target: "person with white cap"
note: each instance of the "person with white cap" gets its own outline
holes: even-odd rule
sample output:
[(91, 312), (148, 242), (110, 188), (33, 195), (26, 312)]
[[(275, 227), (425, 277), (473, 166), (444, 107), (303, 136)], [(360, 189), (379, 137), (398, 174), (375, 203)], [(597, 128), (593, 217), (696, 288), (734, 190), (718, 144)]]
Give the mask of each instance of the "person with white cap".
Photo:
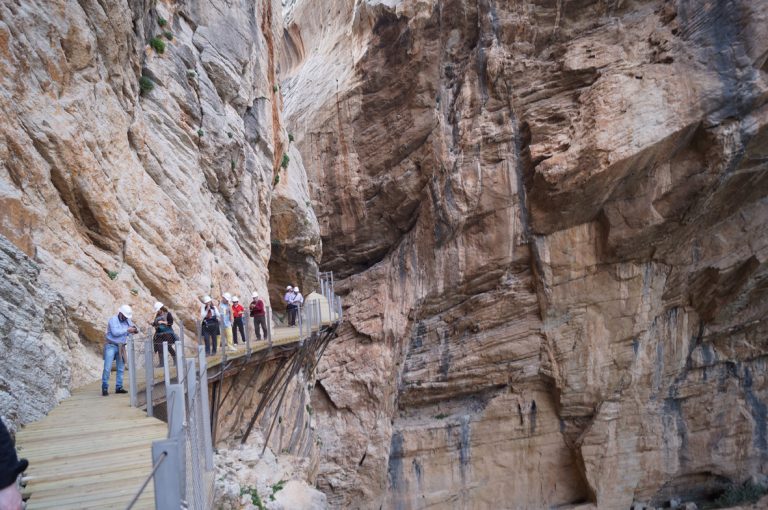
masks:
[(109, 319), (107, 329), (105, 336), (106, 341), (104, 349), (104, 365), (102, 377), (102, 396), (108, 396), (108, 385), (111, 372), (112, 363), (116, 358), (116, 368), (117, 368), (115, 393), (128, 393), (123, 388), (124, 360), (122, 354), (122, 348), (126, 345), (129, 335), (138, 333), (138, 330), (131, 321), (132, 317), (132, 308), (128, 305), (121, 305), (117, 314)]
[(221, 320), (221, 324), (223, 331), (223, 336), (221, 342), (222, 348), (226, 348), (231, 351), (235, 350), (233, 343), (232, 323), (233, 319), (231, 305), (231, 301), (232, 297), (230, 293), (224, 292), (222, 295), (222, 299), (219, 305), (219, 309)]
[(150, 323), (155, 329), (155, 333), (153, 341), (154, 352), (158, 354), (160, 367), (164, 366), (163, 353), (163, 342), (168, 342), (168, 351), (175, 361), (176, 355), (174, 345), (176, 338), (172, 328), (173, 324), (173, 317), (169, 310), (160, 302), (154, 303), (155, 318)]
[(236, 346), (238, 343), (238, 330), (239, 332), (243, 343), (245, 343), (244, 318), (244, 307), (239, 301), (239, 297), (235, 296), (232, 299), (233, 330), (233, 342)]
[(252, 301), (249, 308), (250, 315), (253, 319), (257, 342), (262, 339), (262, 332), (265, 339), (268, 338), (265, 306), (263, 300), (259, 298), (258, 292), (253, 292), (252, 297)]
[(203, 304), (201, 308), (200, 315), (202, 321), (201, 330), (205, 345), (205, 349), (206, 355), (216, 354), (219, 331), (219, 312), (212, 300), (211, 297), (207, 295), (203, 297)]
[(296, 305), (293, 303), (294, 297), (293, 287), (289, 284), (286, 288), (286, 292), (284, 297), (284, 301), (286, 304), (286, 308), (288, 323), (289, 326), (295, 326), (296, 321), (297, 309)]

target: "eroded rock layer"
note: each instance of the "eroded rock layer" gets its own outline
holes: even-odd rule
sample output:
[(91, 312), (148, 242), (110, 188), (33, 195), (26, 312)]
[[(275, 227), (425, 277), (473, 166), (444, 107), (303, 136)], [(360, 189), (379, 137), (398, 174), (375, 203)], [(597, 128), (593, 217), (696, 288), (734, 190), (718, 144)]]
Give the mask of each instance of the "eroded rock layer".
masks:
[(768, 86), (768, 4), (764, 1), (522, 1), (298, 1), (288, 6), (282, 67), (286, 117), (302, 152), (323, 243), (323, 267), (341, 274), (348, 321), (321, 365), (315, 395), (323, 443), (318, 483), (334, 506), (370, 508), (533, 508), (593, 501), (601, 508), (627, 508), (635, 501), (703, 498), (767, 469), (766, 358), (768, 255)]

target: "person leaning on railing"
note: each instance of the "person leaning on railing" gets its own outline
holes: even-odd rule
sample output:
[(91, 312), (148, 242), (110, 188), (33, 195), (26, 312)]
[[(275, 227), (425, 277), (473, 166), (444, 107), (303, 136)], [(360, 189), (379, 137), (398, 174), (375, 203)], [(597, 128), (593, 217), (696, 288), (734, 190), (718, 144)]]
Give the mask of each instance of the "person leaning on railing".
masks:
[(266, 312), (265, 306), (263, 300), (259, 298), (258, 292), (253, 292), (252, 297), (252, 301), (249, 307), (249, 314), (253, 319), (257, 342), (262, 339), (262, 332), (265, 339), (268, 337), (267, 329)]
[(125, 358), (124, 353), (124, 349), (128, 338), (130, 334), (138, 333), (138, 330), (131, 321), (132, 315), (132, 308), (128, 305), (122, 305), (117, 314), (109, 319), (105, 338), (106, 342), (104, 348), (104, 365), (102, 377), (102, 396), (108, 396), (108, 386), (111, 370), (112, 362), (116, 359), (117, 368), (115, 393), (128, 393), (123, 388), (123, 378)]
[(154, 307), (155, 315), (154, 320), (150, 323), (155, 329), (155, 333), (153, 339), (153, 351), (158, 354), (160, 367), (164, 366), (163, 351), (163, 342), (167, 342), (169, 353), (175, 361), (176, 357), (176, 352), (174, 346), (176, 339), (173, 329), (173, 317), (169, 310), (160, 302), (155, 302)]

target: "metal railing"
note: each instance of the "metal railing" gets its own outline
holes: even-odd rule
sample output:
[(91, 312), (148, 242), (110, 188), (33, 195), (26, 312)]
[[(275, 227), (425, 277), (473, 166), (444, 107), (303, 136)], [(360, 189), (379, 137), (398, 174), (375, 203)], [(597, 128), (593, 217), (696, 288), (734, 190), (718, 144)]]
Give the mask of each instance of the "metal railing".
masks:
[[(169, 363), (169, 341), (163, 341), (160, 356), (163, 373), (162, 381), (155, 384), (155, 342), (151, 330), (145, 339), (129, 337), (126, 348), (129, 382), (130, 406), (139, 406), (139, 381), (143, 379), (147, 416), (155, 416), (156, 391), (161, 384), (164, 388), (168, 430), (168, 438), (152, 442), (153, 468), (129, 505), (128, 510), (137, 502), (152, 478), (154, 482), (155, 508), (161, 510), (180, 509), (208, 510), (213, 507), (213, 453), (211, 416), (208, 389), (208, 368), (202, 333), (202, 320), (195, 320), (197, 327), (196, 348), (186, 345), (184, 328), (180, 321), (174, 345), (176, 353), (175, 364)], [(299, 345), (304, 347), (305, 339), (316, 343), (323, 325), (343, 321), (342, 299), (334, 294), (333, 273), (319, 273), (320, 294), (326, 298), (327, 306), (319, 299), (309, 299), (297, 309)], [(221, 380), (228, 366), (228, 347), (224, 321), (219, 319), (219, 336), (213, 339), (221, 350), (221, 369), (218, 375)], [(243, 332), (247, 358), (252, 355), (251, 328), (253, 320), (246, 311), (243, 317)], [(270, 351), (273, 344), (273, 308), (266, 306), (266, 341)], [(142, 374), (136, 360), (144, 356)], [(193, 349), (194, 355), (187, 358), (185, 348)]]

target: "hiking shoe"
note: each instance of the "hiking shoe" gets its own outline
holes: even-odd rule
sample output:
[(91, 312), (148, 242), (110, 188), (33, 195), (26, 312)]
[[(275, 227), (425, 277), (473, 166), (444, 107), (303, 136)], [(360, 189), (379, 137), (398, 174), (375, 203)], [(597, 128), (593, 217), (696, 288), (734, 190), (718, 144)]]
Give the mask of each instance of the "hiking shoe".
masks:
[(118, 394), (124, 394), (129, 393), (126, 390), (121, 387), (122, 388), (116, 388), (115, 393)]
[(106, 388), (102, 388), (102, 396), (108, 396), (108, 389)]

